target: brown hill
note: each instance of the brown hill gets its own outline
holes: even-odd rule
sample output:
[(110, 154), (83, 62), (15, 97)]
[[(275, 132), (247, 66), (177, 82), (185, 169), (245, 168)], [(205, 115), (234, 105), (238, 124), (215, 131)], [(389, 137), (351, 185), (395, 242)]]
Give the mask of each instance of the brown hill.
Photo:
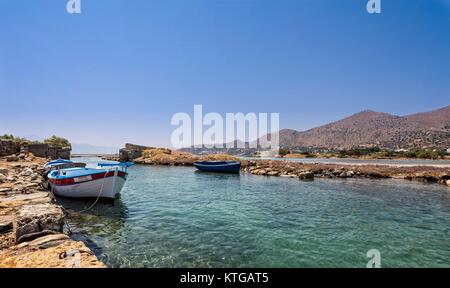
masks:
[(363, 111), (338, 121), (322, 126), (302, 132), (286, 129), (280, 131), (280, 145), (283, 147), (313, 147), (336, 148), (346, 148), (370, 146), (377, 146), (387, 148), (418, 148), (429, 147), (450, 148), (450, 106), (446, 107), (435, 111), (404, 116), (397, 116), (389, 114), (371, 111)]

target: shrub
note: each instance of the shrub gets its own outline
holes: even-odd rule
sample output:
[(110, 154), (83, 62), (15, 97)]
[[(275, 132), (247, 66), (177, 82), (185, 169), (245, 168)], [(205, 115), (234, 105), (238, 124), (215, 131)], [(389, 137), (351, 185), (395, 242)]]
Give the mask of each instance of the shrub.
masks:
[(71, 147), (71, 144), (67, 139), (63, 138), (53, 135), (53, 136), (49, 138), (44, 140), (44, 143), (55, 147)]
[(28, 144), (29, 144), (40, 143), (36, 141), (31, 141), (27, 139), (19, 137), (16, 137), (11, 134), (5, 134), (2, 136), (0, 136), (0, 140), (3, 140), (12, 141), (21, 145)]

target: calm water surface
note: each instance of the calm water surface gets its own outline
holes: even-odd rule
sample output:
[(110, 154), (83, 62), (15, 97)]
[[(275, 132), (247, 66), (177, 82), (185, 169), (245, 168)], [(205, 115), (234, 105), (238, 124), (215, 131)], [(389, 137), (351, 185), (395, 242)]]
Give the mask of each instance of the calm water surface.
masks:
[[(129, 179), (114, 207), (107, 204), (98, 204), (93, 210), (80, 214), (74, 212), (70, 217), (71, 226), (81, 230), (90, 240), (90, 245), (101, 259), (113, 267), (365, 267), (368, 260), (365, 253), (372, 248), (381, 251), (382, 267), (450, 267), (450, 189), (440, 185), (428, 185), (397, 180), (317, 180), (313, 182), (301, 182), (296, 179), (247, 175), (225, 175), (196, 172), (193, 168), (177, 167), (149, 167), (137, 166), (130, 169)], [(73, 211), (81, 210), (92, 203), (59, 199), (64, 205)]]

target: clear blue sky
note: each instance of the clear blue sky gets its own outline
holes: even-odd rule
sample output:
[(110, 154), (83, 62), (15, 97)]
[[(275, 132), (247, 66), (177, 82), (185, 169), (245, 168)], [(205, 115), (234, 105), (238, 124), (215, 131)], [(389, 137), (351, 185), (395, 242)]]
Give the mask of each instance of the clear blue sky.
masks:
[(367, 0), (135, 0), (82, 0), (82, 15), (68, 15), (65, 10), (66, 0), (0, 0), (0, 133), (46, 136), (56, 134), (69, 138), (72, 142), (108, 146), (121, 146), (126, 142), (165, 146), (170, 144), (171, 116), (177, 112), (192, 112), (193, 104), (203, 104), (206, 112), (280, 112), (281, 127), (302, 130), (329, 122), (365, 109), (369, 109), (401, 115), (435, 109), (450, 104), (450, 0), (382, 0), (382, 15), (369, 15), (365, 9)]

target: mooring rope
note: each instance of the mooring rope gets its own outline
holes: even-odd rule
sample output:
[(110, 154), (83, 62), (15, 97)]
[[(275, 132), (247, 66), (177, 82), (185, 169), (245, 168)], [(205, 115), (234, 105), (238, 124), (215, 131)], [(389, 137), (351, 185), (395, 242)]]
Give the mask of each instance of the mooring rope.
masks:
[[(107, 175), (110, 171), (107, 170), (104, 175), (103, 180), (100, 191), (94, 203), (86, 209), (84, 209), (80, 211), (75, 211), (75, 213), (83, 213), (88, 211), (92, 209), (98, 202), (102, 194), (104, 187), (106, 181)], [(54, 189), (56, 181), (56, 177), (52, 186), (51, 193), (56, 202), (57, 202), (57, 199), (54, 193)], [(72, 235), (72, 231), (68, 222), (66, 221), (65, 221), (69, 231)], [(69, 214), (69, 213), (64, 207), (64, 206), (58, 203), (67, 214)], [(58, 176), (60, 172), (60, 171), (58, 168)]]
[[(51, 185), (51, 190), (50, 192), (53, 197), (54, 201), (61, 207), (66, 214), (70, 214), (69, 213), (65, 208), (64, 206), (59, 203), (58, 202), (56, 197), (54, 193), (54, 187), (56, 183), (56, 177), (55, 177), (53, 185)], [(65, 218), (64, 221), (68, 229), (70, 234), (72, 234), (72, 229), (71, 229), (69, 224), (67, 220)], [(50, 184), (51, 182), (47, 175), (47, 180)], [(60, 171), (58, 168), (58, 176), (60, 172)], [(48, 172), (51, 173), (51, 172), (52, 171)]]
[(104, 175), (104, 176), (101, 188), (96, 200), (95, 201), (89, 208), (83, 210), (78, 212), (78, 213), (82, 213), (88, 211), (94, 207), (97, 203), (99, 200), (104, 188), (104, 183), (105, 185), (106, 179), (108, 177), (106, 177), (109, 171), (107, 170)]

